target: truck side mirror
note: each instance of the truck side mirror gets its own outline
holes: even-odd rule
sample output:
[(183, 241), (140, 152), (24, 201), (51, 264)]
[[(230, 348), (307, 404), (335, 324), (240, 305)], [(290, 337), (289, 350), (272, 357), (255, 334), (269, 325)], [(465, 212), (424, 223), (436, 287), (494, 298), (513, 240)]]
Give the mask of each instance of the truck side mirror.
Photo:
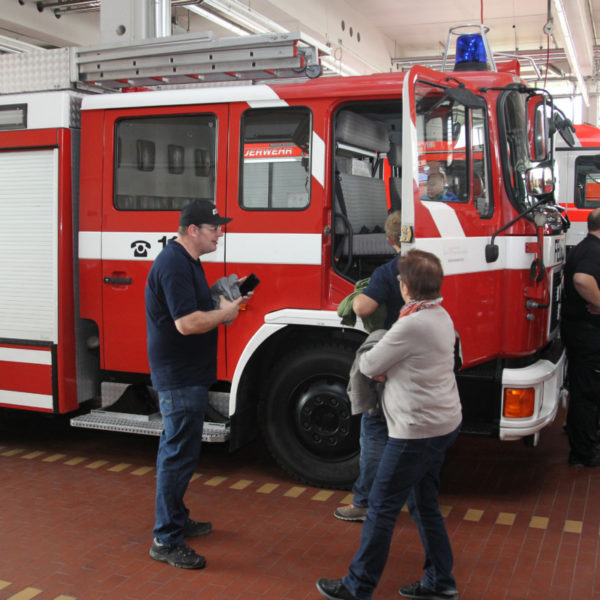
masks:
[(489, 263), (495, 262), (499, 256), (499, 248), (496, 244), (492, 243), (493, 244), (487, 244), (485, 248), (485, 254), (486, 262)]

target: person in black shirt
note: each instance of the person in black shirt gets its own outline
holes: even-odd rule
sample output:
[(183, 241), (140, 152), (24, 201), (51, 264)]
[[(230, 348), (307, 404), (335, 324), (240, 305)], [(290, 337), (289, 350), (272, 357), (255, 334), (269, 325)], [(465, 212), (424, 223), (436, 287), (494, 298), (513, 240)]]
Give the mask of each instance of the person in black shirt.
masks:
[(600, 208), (592, 211), (588, 216), (588, 234), (568, 255), (565, 268), (562, 333), (567, 352), (569, 389), (570, 397), (567, 415), (567, 431), (570, 445), (569, 464), (573, 466), (584, 466), (595, 467), (600, 466), (600, 453), (596, 447), (598, 440), (598, 420), (600, 405)]
[[(352, 300), (353, 312), (362, 319), (371, 316), (381, 304), (385, 305), (387, 310), (383, 327), (388, 330), (397, 320), (404, 301), (401, 295), (398, 280), (398, 259), (401, 249), (400, 244), (402, 223), (400, 211), (394, 211), (387, 217), (384, 227), (388, 242), (396, 253), (392, 259), (375, 269), (366, 288)], [(383, 414), (377, 409), (364, 412), (361, 418), (359, 476), (353, 486), (353, 501), (348, 505), (339, 507), (333, 512), (336, 518), (347, 521), (364, 522), (368, 508), (368, 498), (388, 435), (387, 425)]]
[(232, 219), (220, 216), (211, 201), (199, 199), (187, 205), (181, 212), (178, 236), (169, 242), (156, 259), (147, 278), (145, 293), (148, 351), (152, 383), (158, 394), (163, 426), (157, 457), (155, 525), (150, 555), (155, 560), (166, 562), (178, 568), (199, 569), (205, 567), (206, 559), (185, 544), (184, 538), (208, 534), (212, 528), (210, 523), (191, 520), (183, 499), (200, 454), (205, 409), (208, 403), (208, 389), (216, 381), (217, 329), (220, 324), (232, 321), (237, 317), (242, 298), (230, 302), (221, 295), (219, 308), (215, 308), (199, 257), (216, 250), (219, 238), (223, 236), (222, 227)]

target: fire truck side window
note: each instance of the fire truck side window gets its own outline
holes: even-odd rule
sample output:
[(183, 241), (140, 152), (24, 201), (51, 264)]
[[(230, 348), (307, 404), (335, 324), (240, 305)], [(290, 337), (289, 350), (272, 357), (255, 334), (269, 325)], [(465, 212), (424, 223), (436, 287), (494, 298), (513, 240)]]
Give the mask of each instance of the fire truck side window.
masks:
[(309, 205), (310, 193), (310, 148), (311, 114), (308, 109), (301, 107), (288, 107), (284, 108), (250, 109), (244, 113), (242, 127), (242, 141), (240, 206), (247, 210), (303, 210)]
[(575, 205), (579, 208), (594, 209), (600, 207), (600, 155), (594, 155), (592, 156), (581, 156), (576, 159), (575, 164), (575, 180), (576, 186), (574, 198), (575, 198)]
[(417, 131), (419, 171), (419, 196), (421, 200), (452, 203), (469, 203), (472, 197), (475, 208), (481, 218), (490, 218), (493, 213), (493, 205), (489, 190), (489, 164), (487, 118), (485, 108), (468, 108), (445, 94), (443, 88), (430, 85), (425, 82), (418, 82), (416, 90), (417, 104)]
[(115, 155), (114, 206), (120, 210), (169, 210), (178, 211), (193, 198), (205, 198), (215, 203), (215, 168), (217, 120), (214, 114), (188, 115), (146, 117), (119, 120), (116, 124), (115, 137)]

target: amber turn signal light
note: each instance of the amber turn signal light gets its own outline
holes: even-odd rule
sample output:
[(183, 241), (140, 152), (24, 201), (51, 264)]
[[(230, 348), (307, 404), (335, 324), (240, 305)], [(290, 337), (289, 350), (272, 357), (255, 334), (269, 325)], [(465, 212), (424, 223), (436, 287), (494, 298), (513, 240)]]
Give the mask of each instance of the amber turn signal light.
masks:
[(503, 416), (509, 418), (524, 418), (533, 416), (534, 412), (535, 398), (535, 392), (534, 388), (515, 389), (510, 388), (505, 390), (504, 397)]

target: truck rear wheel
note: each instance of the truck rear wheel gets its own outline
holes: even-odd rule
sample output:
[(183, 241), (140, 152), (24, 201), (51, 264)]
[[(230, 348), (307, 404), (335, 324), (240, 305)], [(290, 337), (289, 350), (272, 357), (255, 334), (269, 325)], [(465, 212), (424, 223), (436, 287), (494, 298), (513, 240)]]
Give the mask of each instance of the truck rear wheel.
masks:
[(273, 456), (286, 471), (299, 480), (314, 486), (344, 489), (350, 488), (358, 474), (360, 415), (352, 416), (350, 404), (346, 391), (350, 369), (355, 355), (354, 347), (344, 344), (305, 345), (288, 354), (276, 364), (268, 388), (268, 392), (260, 407), (260, 420), (266, 442)]

